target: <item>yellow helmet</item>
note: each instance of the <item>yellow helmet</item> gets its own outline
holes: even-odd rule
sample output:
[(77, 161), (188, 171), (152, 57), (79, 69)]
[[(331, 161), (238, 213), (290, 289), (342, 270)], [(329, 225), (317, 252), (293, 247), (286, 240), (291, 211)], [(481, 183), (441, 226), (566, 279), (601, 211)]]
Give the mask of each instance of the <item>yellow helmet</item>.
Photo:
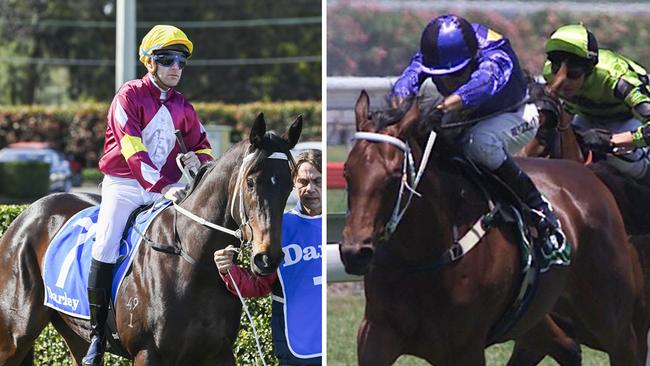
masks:
[(139, 48), (139, 60), (144, 64), (158, 50), (174, 45), (180, 45), (183, 52), (187, 52), (187, 58), (191, 57), (193, 50), (193, 45), (183, 31), (176, 27), (169, 25), (155, 25), (143, 38)]

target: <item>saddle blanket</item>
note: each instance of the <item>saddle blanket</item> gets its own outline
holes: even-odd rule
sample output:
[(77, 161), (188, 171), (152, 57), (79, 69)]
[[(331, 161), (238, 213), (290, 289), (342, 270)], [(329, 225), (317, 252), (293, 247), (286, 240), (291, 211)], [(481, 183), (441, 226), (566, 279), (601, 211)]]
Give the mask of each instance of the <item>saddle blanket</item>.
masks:
[[(89, 306), (87, 296), (87, 286), (90, 267), (92, 247), (95, 240), (96, 225), (100, 206), (92, 206), (79, 212), (69, 219), (59, 231), (52, 240), (46, 252), (43, 263), (43, 277), (45, 288), (45, 296), (44, 305), (71, 316), (89, 320)], [(120, 245), (119, 252), (120, 256), (113, 270), (113, 280), (111, 294), (114, 300), (124, 277), (128, 271), (143, 237), (138, 232), (145, 233), (148, 227), (153, 220), (162, 210), (170, 205), (172, 201), (164, 200), (139, 214), (131, 225), (127, 223), (128, 230)]]

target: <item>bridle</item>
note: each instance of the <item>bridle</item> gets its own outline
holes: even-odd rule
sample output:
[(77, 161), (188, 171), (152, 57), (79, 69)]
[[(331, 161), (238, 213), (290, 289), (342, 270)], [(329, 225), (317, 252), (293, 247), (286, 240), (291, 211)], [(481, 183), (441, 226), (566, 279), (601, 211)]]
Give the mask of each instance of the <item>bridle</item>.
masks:
[(401, 220), (407, 209), (414, 195), (421, 196), (417, 189), (430, 156), (437, 135), (435, 131), (431, 131), (429, 135), (423, 155), (419, 166), (416, 172), (415, 161), (409, 143), (395, 137), (384, 134), (372, 132), (356, 132), (353, 138), (357, 140), (366, 140), (371, 142), (391, 144), (401, 150), (403, 154), (402, 174), (399, 192), (390, 218), (386, 224), (383, 231), (382, 236), (386, 238), (392, 234)]
[[(402, 151), (403, 155), (402, 177), (398, 196), (390, 218), (384, 228), (381, 239), (386, 240), (395, 230), (409, 206), (414, 195), (422, 196), (417, 189), (429, 160), (432, 149), (437, 135), (435, 131), (431, 131), (426, 144), (419, 167), (415, 170), (415, 163), (410, 146), (407, 142), (395, 137), (379, 133), (367, 132), (356, 132), (353, 138), (359, 140), (365, 140), (378, 143), (389, 143)], [(420, 268), (429, 271), (435, 271), (450, 263), (455, 262), (476, 246), (481, 239), (486, 233), (487, 228), (484, 223), (489, 222), (496, 212), (496, 208), (492, 207), (489, 213), (485, 214), (478, 219), (461, 238), (454, 238), (454, 243), (435, 261)], [(456, 225), (452, 230), (457, 231)]]
[[(210, 222), (194, 214), (188, 210), (182, 207), (175, 202), (173, 204), (175, 209), (180, 213), (200, 224), (209, 228), (220, 231), (233, 236), (238, 239), (242, 245), (252, 243), (252, 229), (250, 227), (249, 220), (244, 205), (243, 189), (241, 189), (242, 177), (244, 173), (250, 169), (251, 161), (255, 156), (256, 152), (250, 152), (244, 157), (238, 172), (235, 187), (230, 204), (231, 209), (230, 212), (232, 218), (235, 219), (234, 210), (237, 199), (239, 211), (239, 229), (233, 230)], [(284, 160), (290, 162), (289, 156), (283, 152), (275, 152), (266, 157), (266, 159), (271, 159)], [(251, 233), (251, 237), (245, 240), (242, 228), (249, 227)]]

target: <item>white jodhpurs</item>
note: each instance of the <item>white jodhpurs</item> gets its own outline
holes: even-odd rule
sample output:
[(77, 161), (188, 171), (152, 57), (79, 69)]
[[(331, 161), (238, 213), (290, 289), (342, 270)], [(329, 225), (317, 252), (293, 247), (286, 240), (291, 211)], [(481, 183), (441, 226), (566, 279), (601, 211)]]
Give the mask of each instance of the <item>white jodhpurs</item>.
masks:
[(118, 258), (120, 241), (129, 216), (133, 210), (142, 205), (150, 203), (162, 197), (160, 193), (147, 192), (136, 180), (132, 179), (115, 177), (106, 175), (102, 183), (102, 200), (100, 206), (96, 232), (96, 239), (92, 249), (92, 255), (93, 259), (106, 263), (115, 263)]
[(520, 150), (533, 139), (539, 126), (538, 113), (535, 104), (525, 104), (513, 112), (507, 112), (480, 121), (461, 134), (461, 141), (465, 154), (477, 163), (492, 171), (498, 168), (506, 159), (507, 155), (512, 155)]

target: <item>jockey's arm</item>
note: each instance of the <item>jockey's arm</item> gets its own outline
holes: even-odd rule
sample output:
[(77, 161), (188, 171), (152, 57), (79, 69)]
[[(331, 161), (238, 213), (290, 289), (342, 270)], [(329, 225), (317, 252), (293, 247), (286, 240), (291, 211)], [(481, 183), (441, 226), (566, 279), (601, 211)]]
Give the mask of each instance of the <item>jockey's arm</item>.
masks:
[(468, 81), (457, 89), (454, 93), (460, 96), (463, 108), (473, 108), (485, 102), (502, 90), (506, 85), (511, 75), (514, 68), (514, 62), (507, 53), (498, 49), (484, 51), (482, 55), (477, 68), (472, 73)]
[(630, 107), (632, 112), (637, 119), (641, 121), (644, 125), (633, 131), (619, 133), (612, 135), (612, 142), (615, 147), (631, 148), (636, 147), (644, 147), (649, 145), (650, 139), (650, 91), (647, 84), (640, 81), (624, 77), (617, 82), (615, 95), (624, 98), (625, 103)]
[(184, 141), (190, 152), (194, 152), (201, 164), (202, 164), (215, 159), (209, 142), (207, 136), (207, 134), (197, 114), (192, 105), (187, 101), (184, 107), (186, 117), (184, 122), (186, 123), (183, 133)]
[(397, 106), (402, 99), (417, 94), (422, 83), (426, 80), (427, 76), (422, 70), (422, 63), (423, 57), (421, 53), (417, 52), (412, 58), (410, 63), (401, 74), (393, 86), (388, 98), (393, 107)]

